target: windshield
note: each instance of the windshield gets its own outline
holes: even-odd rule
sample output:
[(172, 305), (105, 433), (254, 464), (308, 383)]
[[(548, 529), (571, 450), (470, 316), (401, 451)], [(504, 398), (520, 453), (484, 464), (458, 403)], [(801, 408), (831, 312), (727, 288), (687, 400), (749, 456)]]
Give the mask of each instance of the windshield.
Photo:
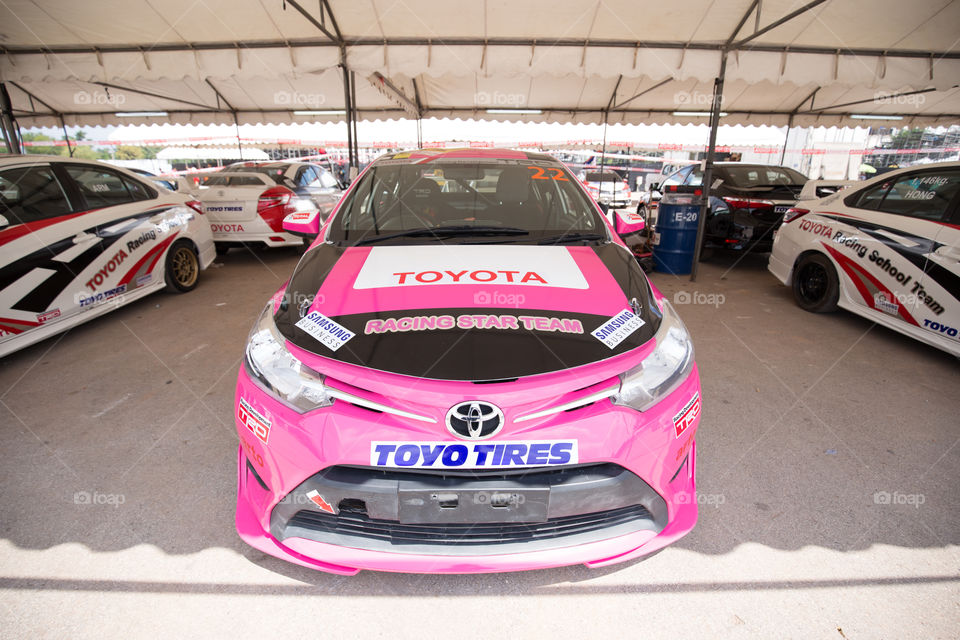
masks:
[(746, 165), (744, 166), (727, 166), (722, 168), (722, 177), (725, 183), (734, 187), (750, 187), (786, 185), (793, 186), (803, 186), (809, 179), (797, 171), (786, 167), (774, 166)]
[(585, 182), (620, 182), (624, 179), (614, 172), (605, 172), (601, 174), (600, 172), (588, 172), (585, 177)]
[(202, 177), (200, 184), (207, 187), (216, 186), (256, 186), (261, 187), (265, 186), (263, 181), (253, 176), (245, 175), (225, 175), (221, 173)]
[(484, 160), (470, 159), (415, 164), (410, 162), (381, 161), (366, 172), (332, 222), (327, 240), (346, 245), (379, 242), (398, 244), (556, 243), (609, 241), (605, 226), (595, 208), (566, 169), (554, 162), (523, 160)]

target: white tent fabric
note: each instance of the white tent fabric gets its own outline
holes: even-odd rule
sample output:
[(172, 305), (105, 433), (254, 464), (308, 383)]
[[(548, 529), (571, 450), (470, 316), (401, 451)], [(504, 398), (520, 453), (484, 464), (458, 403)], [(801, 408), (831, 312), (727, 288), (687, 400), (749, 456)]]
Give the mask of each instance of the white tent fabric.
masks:
[(194, 147), (167, 147), (158, 152), (156, 156), (158, 160), (196, 160), (201, 159), (216, 160), (235, 160), (241, 158), (254, 161), (266, 161), (270, 159), (269, 155), (259, 148), (245, 147), (242, 150), (235, 145), (231, 147), (208, 147), (204, 148)]
[[(864, 125), (851, 115), (900, 116), (899, 126), (960, 123), (960, 54), (955, 50), (960, 0), (826, 0), (773, 29), (763, 29), (807, 5), (799, 0), (688, 0), (673, 4), (650, 0), (446, 0), (202, 0), (113, 0), (68, 4), (58, 0), (6, 0), (0, 6), (0, 73), (21, 126), (96, 125), (158, 123), (276, 123), (343, 120), (345, 105), (341, 61), (356, 75), (356, 102), (361, 120), (408, 118), (412, 108), (423, 116), (556, 122), (625, 123), (707, 122), (705, 117), (675, 115), (679, 112), (706, 112), (725, 43), (734, 43), (727, 62), (722, 123), (810, 126)], [(399, 97), (375, 79), (379, 73), (404, 95)], [(116, 113), (164, 112), (166, 116), (120, 116)], [(517, 108), (541, 111), (519, 115)]]

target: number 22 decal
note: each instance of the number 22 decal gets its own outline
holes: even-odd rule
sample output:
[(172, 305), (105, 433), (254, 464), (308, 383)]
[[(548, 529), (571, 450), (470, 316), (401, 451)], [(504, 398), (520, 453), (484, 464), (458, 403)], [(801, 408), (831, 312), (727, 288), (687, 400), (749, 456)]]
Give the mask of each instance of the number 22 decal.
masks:
[[(551, 168), (547, 169), (535, 166), (529, 166), (526, 168), (533, 170), (535, 172), (531, 177), (531, 179), (568, 181), (568, 178), (565, 177), (562, 170), (558, 168)], [(548, 170), (554, 173), (551, 177), (545, 173)]]

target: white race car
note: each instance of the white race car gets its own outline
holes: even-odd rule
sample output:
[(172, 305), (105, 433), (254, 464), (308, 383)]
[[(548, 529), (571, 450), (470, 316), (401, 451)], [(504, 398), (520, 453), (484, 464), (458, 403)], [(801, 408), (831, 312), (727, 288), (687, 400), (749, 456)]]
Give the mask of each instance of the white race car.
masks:
[(914, 167), (888, 173), (827, 197), (789, 209), (775, 238), (768, 269), (783, 283), (792, 287), (798, 305), (811, 312), (831, 311), (838, 306), (955, 355), (960, 354), (960, 162), (951, 162)]
[(248, 244), (262, 244), (268, 247), (291, 246), (301, 246), (305, 240), (284, 231), (282, 227), (283, 218), (292, 213), (305, 210), (317, 210), (311, 201), (297, 196), (292, 189), (293, 184), (281, 176), (277, 179), (267, 174), (254, 172), (227, 172), (221, 171), (204, 176), (196, 193), (209, 220), (218, 253), (223, 254), (232, 247)]
[(215, 251), (209, 225), (202, 215), (199, 201), (154, 186), (146, 179), (124, 170), (97, 163), (58, 157), (19, 155), (0, 158), (0, 357), (100, 315), (164, 287), (183, 292), (195, 288), (201, 271), (214, 260)]

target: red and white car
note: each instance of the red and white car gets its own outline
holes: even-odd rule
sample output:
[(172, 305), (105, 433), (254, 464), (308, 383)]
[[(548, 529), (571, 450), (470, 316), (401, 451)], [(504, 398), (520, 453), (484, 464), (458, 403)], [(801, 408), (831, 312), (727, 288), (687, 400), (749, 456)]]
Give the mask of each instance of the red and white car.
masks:
[(310, 162), (293, 161), (245, 162), (232, 164), (225, 168), (223, 172), (253, 172), (265, 174), (278, 183), (286, 184), (301, 198), (312, 202), (320, 213), (321, 221), (325, 220), (342, 197), (346, 185), (340, 182), (332, 162), (327, 157)]
[(774, 241), (768, 269), (782, 282), (791, 287), (798, 305), (811, 312), (831, 311), (838, 306), (955, 355), (960, 355), (960, 162), (950, 162), (913, 167), (887, 173), (811, 203), (804, 202), (788, 210)]
[(200, 203), (190, 197), (154, 187), (149, 180), (125, 170), (98, 163), (58, 157), (17, 155), (0, 158), (0, 356), (6, 355), (168, 286), (175, 291), (188, 291), (196, 287), (200, 272), (214, 260), (215, 250), (209, 225), (202, 215)]
[(299, 211), (317, 211), (312, 203), (297, 196), (289, 182), (284, 180), (279, 183), (266, 174), (254, 172), (217, 172), (202, 178), (197, 195), (209, 220), (218, 253), (223, 253), (233, 247), (249, 244), (262, 244), (268, 247), (301, 246), (304, 240), (284, 231), (282, 225), (283, 217)]

